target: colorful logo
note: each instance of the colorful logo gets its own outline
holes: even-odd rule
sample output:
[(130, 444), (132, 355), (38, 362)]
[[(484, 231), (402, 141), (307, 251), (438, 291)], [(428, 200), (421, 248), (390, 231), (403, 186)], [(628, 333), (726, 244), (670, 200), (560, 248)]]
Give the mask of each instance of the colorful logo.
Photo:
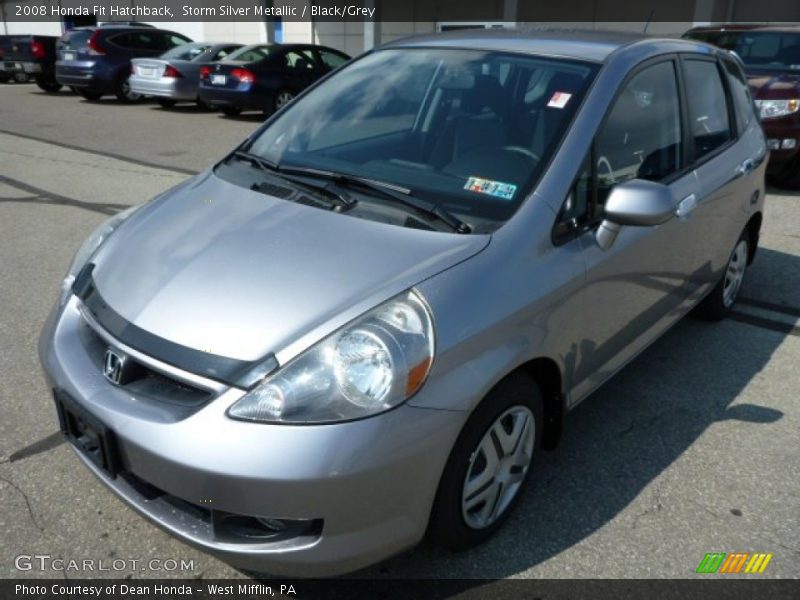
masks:
[(773, 557), (773, 553), (752, 553), (744, 552), (728, 553), (719, 552), (715, 553), (707, 553), (695, 571), (702, 574), (710, 573), (733, 574), (746, 573), (752, 574), (759, 573), (763, 573)]

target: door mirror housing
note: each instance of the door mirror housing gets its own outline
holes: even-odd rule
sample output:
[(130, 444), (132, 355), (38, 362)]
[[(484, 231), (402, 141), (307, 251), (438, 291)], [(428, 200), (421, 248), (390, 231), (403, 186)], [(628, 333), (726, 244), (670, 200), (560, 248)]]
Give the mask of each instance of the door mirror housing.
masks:
[(598, 244), (603, 250), (609, 249), (614, 242), (622, 226), (637, 226), (641, 227), (654, 226), (664, 223), (671, 219), (675, 213), (675, 204), (670, 189), (663, 184), (639, 179), (634, 179), (614, 186), (609, 195), (604, 208), (604, 219), (599, 226), (595, 237)]

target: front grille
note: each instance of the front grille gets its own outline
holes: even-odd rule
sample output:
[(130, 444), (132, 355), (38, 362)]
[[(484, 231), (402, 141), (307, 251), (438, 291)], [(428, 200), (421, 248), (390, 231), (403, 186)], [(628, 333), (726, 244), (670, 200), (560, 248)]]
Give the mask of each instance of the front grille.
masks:
[[(128, 359), (136, 364), (138, 377), (134, 380), (119, 386), (133, 394), (146, 396), (159, 401), (186, 407), (199, 407), (211, 399), (213, 395), (211, 391), (190, 385), (153, 369), (129, 356)], [(89, 357), (100, 372), (104, 370), (105, 355), (109, 345), (89, 324), (82, 316), (80, 331), (82, 341)]]

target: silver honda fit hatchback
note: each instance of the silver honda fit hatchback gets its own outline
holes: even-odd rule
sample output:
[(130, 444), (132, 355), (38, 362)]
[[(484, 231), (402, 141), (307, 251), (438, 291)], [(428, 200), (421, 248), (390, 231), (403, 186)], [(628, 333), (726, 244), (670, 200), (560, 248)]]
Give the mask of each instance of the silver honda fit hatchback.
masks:
[(219, 163), (150, 201), (117, 215), (94, 232), (75, 256), (39, 347), (63, 431), (87, 467), (136, 510), (176, 536), (245, 569), (288, 575), (330, 575), (364, 567), (429, 538), (453, 550), (473, 546), (497, 530), (519, 499), (538, 451), (555, 447), (565, 414), (693, 308), (716, 320), (729, 312), (757, 246), (764, 202), (765, 140), (736, 57), (701, 43), (606, 34), (469, 32), (401, 40), (366, 54), (334, 72), (280, 111)]

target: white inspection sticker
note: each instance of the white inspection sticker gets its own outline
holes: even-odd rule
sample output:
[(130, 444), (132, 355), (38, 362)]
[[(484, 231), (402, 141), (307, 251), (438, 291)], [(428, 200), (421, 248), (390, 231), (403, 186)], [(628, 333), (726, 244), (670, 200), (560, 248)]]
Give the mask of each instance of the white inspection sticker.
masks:
[(548, 102), (547, 106), (561, 109), (565, 107), (572, 95), (572, 94), (564, 92), (556, 91)]
[(517, 186), (513, 184), (501, 182), (475, 177), (469, 177), (464, 187), (465, 190), (497, 197), (506, 200), (511, 200), (516, 192)]

